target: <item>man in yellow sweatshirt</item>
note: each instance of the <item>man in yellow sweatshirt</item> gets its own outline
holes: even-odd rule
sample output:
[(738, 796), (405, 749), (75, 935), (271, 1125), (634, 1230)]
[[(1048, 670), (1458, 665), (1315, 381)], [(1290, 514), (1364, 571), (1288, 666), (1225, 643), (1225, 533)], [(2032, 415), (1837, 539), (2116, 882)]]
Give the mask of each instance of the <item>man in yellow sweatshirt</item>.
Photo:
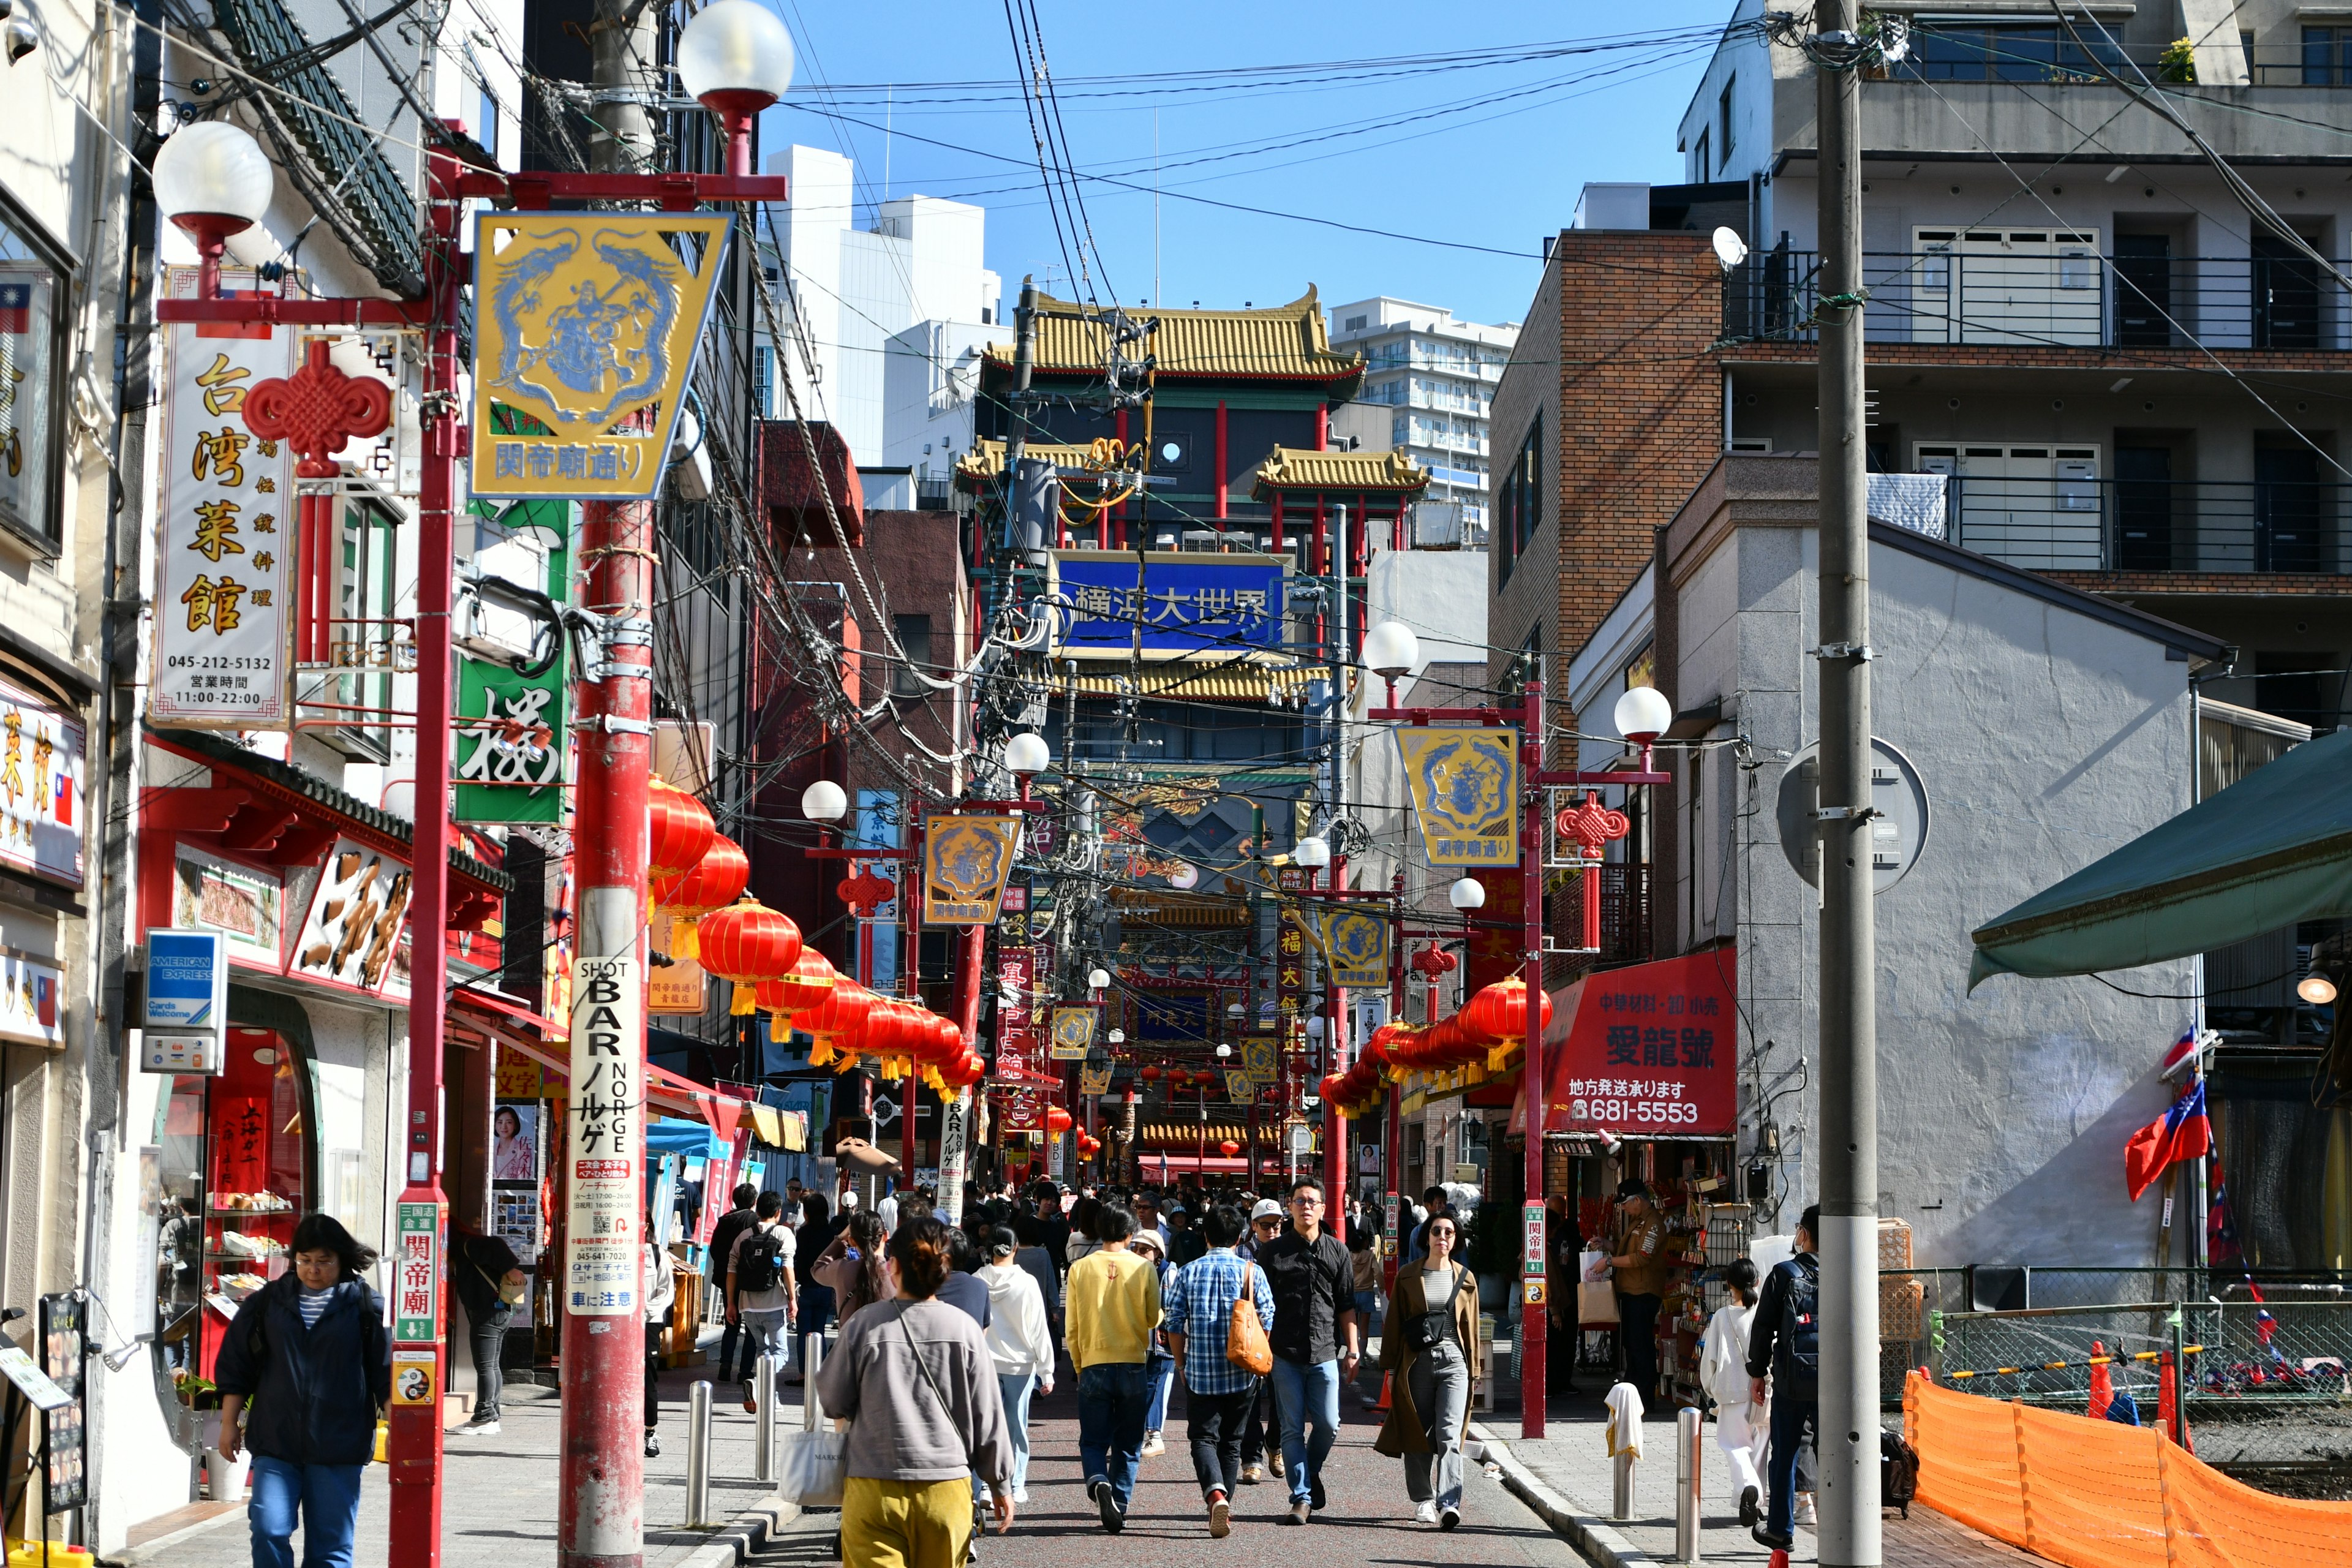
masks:
[(1108, 1204), (1099, 1209), (1094, 1231), (1101, 1247), (1071, 1265), (1066, 1281), (1066, 1339), (1078, 1378), (1081, 1458), (1089, 1498), (1096, 1502), (1103, 1527), (1114, 1534), (1121, 1530), (1133, 1489), (1150, 1398), (1145, 1367), (1154, 1331), (1161, 1320), (1161, 1286), (1153, 1265), (1129, 1248), (1138, 1224), (1132, 1212)]

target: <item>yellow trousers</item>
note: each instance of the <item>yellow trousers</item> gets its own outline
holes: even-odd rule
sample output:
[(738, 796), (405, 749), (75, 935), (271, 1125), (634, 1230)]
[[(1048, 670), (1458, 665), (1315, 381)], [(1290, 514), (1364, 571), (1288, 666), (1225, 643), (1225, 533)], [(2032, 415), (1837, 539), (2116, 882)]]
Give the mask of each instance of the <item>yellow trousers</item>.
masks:
[(851, 1476), (845, 1488), (841, 1531), (844, 1568), (961, 1568), (971, 1536), (972, 1496), (969, 1477), (929, 1482), (904, 1482)]

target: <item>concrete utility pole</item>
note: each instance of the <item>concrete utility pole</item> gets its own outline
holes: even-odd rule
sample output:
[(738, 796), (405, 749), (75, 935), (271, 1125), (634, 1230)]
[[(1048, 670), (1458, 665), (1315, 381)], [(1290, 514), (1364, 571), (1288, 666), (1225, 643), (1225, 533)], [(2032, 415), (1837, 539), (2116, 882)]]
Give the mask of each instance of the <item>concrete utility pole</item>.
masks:
[[(580, 548), (583, 609), (618, 619), (603, 656), (614, 668), (577, 685), (580, 743), (575, 835), (579, 921), (572, 1000), (572, 1131), (576, 1141), (590, 1094), (582, 1068), (583, 1042), (616, 1036), (625, 1075), (597, 1080), (627, 1088), (603, 1097), (618, 1101), (598, 1163), (630, 1184), (583, 1181), (591, 1152), (568, 1141), (575, 1169), (566, 1236), (567, 1267), (562, 1320), (559, 1562), (566, 1568), (641, 1568), (643, 1555), (644, 1289), (641, 1267), (625, 1268), (627, 1311), (598, 1310), (594, 1291), (580, 1302), (581, 1263), (594, 1248), (608, 1271), (622, 1264), (613, 1254), (625, 1238), (630, 1262), (641, 1258), (646, 1049), (642, 994), (651, 719), (651, 565), (656, 542), (652, 502), (583, 502)], [(592, 33), (593, 81), (600, 93), (591, 164), (598, 174), (642, 173), (655, 143), (645, 96), (660, 89), (656, 9), (623, 0), (596, 0)]]
[[(1344, 809), (1346, 716), (1349, 700), (1347, 675), (1351, 650), (1349, 602), (1349, 536), (1348, 507), (1336, 506), (1330, 567), (1333, 588), (1329, 762), (1330, 836), (1336, 837)], [(1328, 1221), (1344, 1237), (1345, 1220), (1328, 1218), (1343, 1215), (1347, 1193), (1347, 1121), (1328, 1100), (1324, 1103), (1325, 1138), (1324, 1183)], [(1348, 1067), (1346, 1049), (1349, 1009), (1346, 989), (1328, 984), (1324, 1064), (1326, 1075), (1337, 1075)], [(1335, 850), (1329, 860), (1329, 891), (1344, 892), (1347, 856)], [(1359, 1335), (1370, 1332), (1365, 1325), (1359, 1325)], [(1331, 959), (1326, 955), (1328, 977)]]
[(1854, 0), (1822, 0), (1816, 11), (1819, 133), (1818, 217), (1822, 273), (1819, 310), (1820, 509), (1820, 816), (1816, 829), (1823, 835), (1821, 968), (1820, 1340), (1820, 1562), (1827, 1568), (1876, 1568), (1883, 1558), (1878, 1501), (1878, 1360), (1875, 978), (1871, 842), (1871, 730), (1864, 421), (1864, 338), (1860, 211), (1860, 67), (1864, 62)]

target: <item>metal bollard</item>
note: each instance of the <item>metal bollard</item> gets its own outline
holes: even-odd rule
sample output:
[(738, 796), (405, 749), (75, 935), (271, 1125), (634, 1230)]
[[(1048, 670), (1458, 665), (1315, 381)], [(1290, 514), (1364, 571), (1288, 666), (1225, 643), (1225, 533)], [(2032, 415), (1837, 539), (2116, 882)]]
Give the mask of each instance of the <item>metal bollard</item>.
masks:
[(803, 1426), (805, 1430), (816, 1431), (824, 1418), (816, 1386), (816, 1377), (824, 1357), (824, 1339), (822, 1331), (811, 1331), (803, 1339)]
[(755, 1374), (754, 1479), (764, 1483), (776, 1479), (774, 1441), (775, 1367), (773, 1357), (763, 1353), (756, 1361)]
[(709, 1514), (710, 1471), (709, 1460), (712, 1434), (712, 1384), (707, 1381), (698, 1381), (690, 1385), (687, 1464), (687, 1527), (699, 1530), (715, 1524)]
[(1619, 1521), (1631, 1520), (1634, 1499), (1636, 1459), (1631, 1452), (1621, 1450), (1612, 1459), (1612, 1519)]
[(1700, 1528), (1703, 1485), (1703, 1458), (1701, 1415), (1697, 1408), (1686, 1407), (1677, 1413), (1677, 1489), (1675, 1524), (1675, 1559), (1681, 1563), (1696, 1564), (1701, 1562)]

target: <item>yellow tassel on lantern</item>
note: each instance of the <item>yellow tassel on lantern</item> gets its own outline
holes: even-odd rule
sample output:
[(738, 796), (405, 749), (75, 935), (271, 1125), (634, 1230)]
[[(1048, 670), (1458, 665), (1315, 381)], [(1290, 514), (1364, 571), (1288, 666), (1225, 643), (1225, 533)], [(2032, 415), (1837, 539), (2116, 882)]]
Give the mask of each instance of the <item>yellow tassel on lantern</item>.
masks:
[(698, 921), (681, 921), (674, 919), (671, 934), (671, 956), (675, 959), (698, 961)]
[(782, 1015), (772, 1013), (769, 1016), (769, 1037), (772, 1041), (779, 1043), (785, 1043), (789, 1041), (791, 1032)]
[(733, 987), (729, 1014), (733, 1016), (747, 1016), (757, 1013), (756, 988), (751, 984), (737, 982)]
[(813, 1047), (809, 1054), (811, 1066), (825, 1066), (834, 1059), (835, 1053), (831, 1046), (821, 1038)]
[(945, 1098), (948, 1093), (947, 1086), (936, 1068), (926, 1068), (923, 1073), (923, 1081), (935, 1092)]

